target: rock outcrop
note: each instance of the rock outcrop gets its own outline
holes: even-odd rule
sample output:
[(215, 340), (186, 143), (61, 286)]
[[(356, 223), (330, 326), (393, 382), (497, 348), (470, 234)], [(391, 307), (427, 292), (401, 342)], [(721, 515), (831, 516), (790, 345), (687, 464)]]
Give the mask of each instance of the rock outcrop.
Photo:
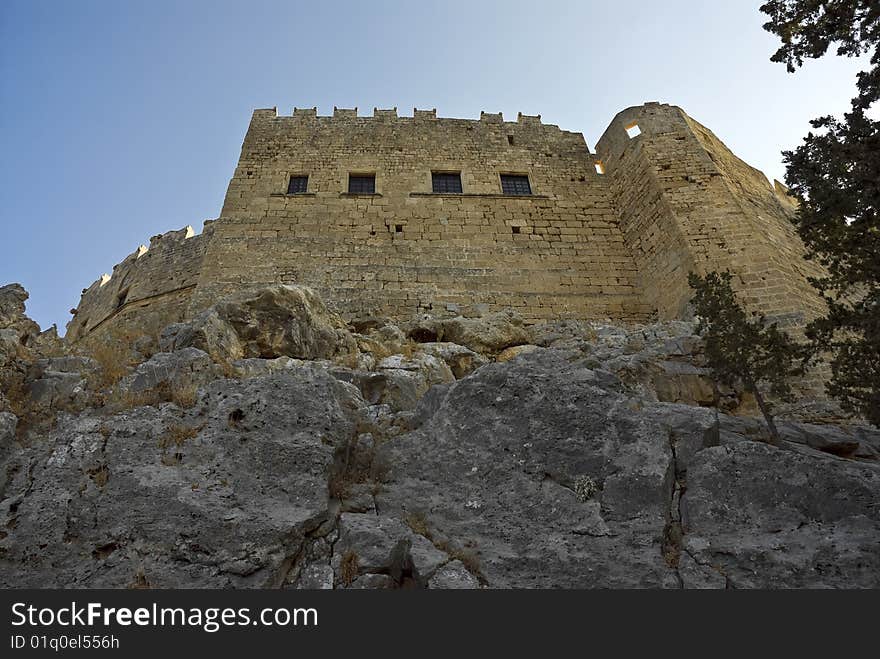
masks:
[(163, 332), (160, 342), (160, 349), (169, 351), (191, 346), (198, 348), (218, 359), (230, 361), (242, 358), (274, 358), (284, 356), (302, 359), (329, 359), (341, 354), (349, 354), (355, 350), (354, 340), (339, 317), (327, 310), (322, 300), (308, 287), (277, 285), (259, 289), (245, 291), (225, 299), (201, 313), (191, 322), (172, 325)]
[[(775, 588), (880, 586), (880, 432), (860, 424), (820, 424), (781, 418), (782, 447), (768, 446), (762, 421), (744, 414), (737, 391), (720, 391), (701, 363), (701, 343), (687, 322), (623, 328), (605, 324), (564, 322), (526, 328), (508, 316), (415, 322), (414, 327), (444, 328), (433, 335), (401, 330), (380, 319), (346, 327), (308, 290), (278, 286), (235, 296), (189, 322), (166, 329), (156, 353), (111, 383), (100, 363), (81, 355), (54, 356), (19, 353), (0, 369), (3, 378), (13, 371), (30, 405), (53, 422), (44, 424), (0, 408), (0, 583), (5, 587), (426, 588)], [(7, 326), (26, 327), (15, 289)], [(467, 325), (463, 335), (445, 329)]]

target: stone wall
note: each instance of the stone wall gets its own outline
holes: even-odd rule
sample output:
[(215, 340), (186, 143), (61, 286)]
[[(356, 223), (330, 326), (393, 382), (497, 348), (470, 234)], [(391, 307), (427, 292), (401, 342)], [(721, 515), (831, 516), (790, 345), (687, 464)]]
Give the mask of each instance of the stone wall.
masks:
[[(255, 111), (206, 259), (191, 312), (243, 284), (296, 283), (312, 286), (344, 315), (377, 314), (401, 317), (449, 306), (483, 303), (493, 308), (512, 307), (529, 320), (562, 317), (644, 319), (650, 314), (636, 286), (637, 267), (617, 225), (608, 180), (596, 172), (595, 161), (581, 135), (540, 123), (540, 117), (519, 116), (516, 122), (504, 122), (500, 114), (482, 114), (480, 120), (441, 119), (432, 111), (415, 111), (413, 117), (398, 117), (395, 110), (376, 110), (373, 117), (357, 117), (355, 110), (336, 110), (333, 117), (320, 117), (312, 110), (295, 110), (292, 116), (280, 116), (272, 109)], [(431, 172), (460, 172), (464, 194), (432, 194)], [(528, 174), (532, 196), (502, 196), (499, 176), (505, 173)], [(376, 195), (354, 195), (346, 193), (349, 173), (375, 173)], [(309, 175), (308, 194), (286, 195), (287, 183), (291, 175)]]
[[(247, 287), (276, 283), (309, 285), (346, 318), (376, 314), (404, 320), (420, 312), (456, 312), (460, 307), (481, 304), (493, 309), (514, 308), (528, 321), (567, 317), (624, 321), (677, 318), (688, 314), (688, 272), (730, 269), (747, 305), (796, 328), (823, 308), (806, 277), (822, 274), (818, 266), (803, 259), (803, 248), (789, 220), (796, 206), (784, 189), (735, 156), (714, 134), (674, 106), (651, 103), (619, 112), (591, 154), (582, 136), (541, 122), (540, 117), (519, 115), (515, 122), (505, 122), (500, 114), (482, 113), (479, 120), (437, 118), (435, 111), (415, 110), (412, 117), (398, 117), (396, 110), (375, 110), (372, 117), (359, 117), (356, 110), (335, 109), (332, 117), (317, 116), (315, 109), (295, 109), (291, 116), (279, 116), (275, 109), (255, 110), (218, 220), (197, 237), (188, 229), (157, 236), (86, 291), (67, 333), (74, 341), (132, 327), (147, 334), (198, 312), (225, 294)], [(431, 185), (432, 172), (460, 172), (463, 194), (434, 194)], [(502, 195), (500, 176), (504, 174), (528, 175), (532, 195)], [(349, 174), (375, 174), (376, 194), (348, 194)], [(290, 176), (309, 176), (306, 193), (287, 194)]]
[(104, 339), (111, 333), (123, 333), (156, 335), (166, 325), (184, 319), (201, 270), (206, 248), (213, 230), (212, 223), (207, 221), (202, 235), (195, 235), (192, 226), (152, 237), (149, 246), (142, 245), (114, 268), (111, 275), (104, 275), (83, 291), (81, 300), (72, 319), (67, 326), (67, 338), (71, 341)]

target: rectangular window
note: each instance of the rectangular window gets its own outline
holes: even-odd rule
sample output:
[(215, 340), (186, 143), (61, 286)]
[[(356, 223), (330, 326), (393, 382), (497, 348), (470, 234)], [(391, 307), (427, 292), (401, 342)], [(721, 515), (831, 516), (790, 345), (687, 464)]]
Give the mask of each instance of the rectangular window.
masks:
[(351, 174), (349, 177), (349, 181), (348, 192), (352, 194), (375, 194), (375, 175), (371, 174), (366, 175), (362, 174), (355, 175)]
[(308, 180), (308, 176), (306, 175), (290, 176), (287, 192), (287, 194), (299, 194), (307, 192)]
[(528, 175), (501, 175), (502, 192), (506, 195), (532, 195)]
[(447, 193), (460, 194), (463, 192), (460, 173), (444, 173), (432, 172), (432, 189), (434, 193)]

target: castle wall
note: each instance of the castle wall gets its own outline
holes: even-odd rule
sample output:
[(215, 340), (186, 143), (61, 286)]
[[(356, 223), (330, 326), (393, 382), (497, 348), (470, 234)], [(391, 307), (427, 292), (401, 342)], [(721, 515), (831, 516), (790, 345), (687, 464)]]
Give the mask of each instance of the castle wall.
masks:
[[(655, 103), (628, 109), (617, 115), (596, 146), (606, 168), (623, 235), (640, 267), (639, 282), (644, 289), (646, 302), (657, 309), (661, 319), (683, 316), (692, 293), (687, 285), (687, 273), (729, 269), (736, 275), (735, 283), (748, 307), (788, 324), (798, 325), (822, 309), (822, 303), (805, 277), (820, 274), (818, 267), (803, 259), (804, 249), (789, 219), (796, 206), (783, 193), (780, 186), (772, 187), (764, 175), (739, 159), (710, 131), (686, 115), (680, 108)], [(641, 132), (632, 138), (626, 130), (635, 124)]]
[(151, 239), (149, 247), (142, 246), (113, 268), (112, 275), (104, 275), (83, 291), (82, 298), (74, 316), (67, 326), (67, 338), (71, 341), (100, 341), (111, 335), (129, 334), (134, 337), (145, 334), (156, 336), (167, 324), (184, 320), (201, 270), (203, 258), (213, 229), (208, 222), (202, 235), (195, 235), (191, 227), (155, 236)]
[[(540, 123), (540, 117), (520, 116), (516, 122), (503, 122), (501, 115), (483, 114), (480, 120), (441, 119), (432, 111), (416, 111), (414, 117), (398, 117), (395, 111), (376, 111), (373, 117), (357, 117), (355, 111), (337, 110), (332, 117), (318, 117), (313, 110), (296, 110), (292, 116), (277, 116), (274, 109), (255, 111), (204, 264), (190, 312), (208, 306), (216, 297), (245, 285), (279, 282), (312, 285), (343, 315), (381, 314), (399, 318), (452, 305), (483, 303), (493, 308), (514, 307), (528, 320), (562, 317), (644, 319), (650, 312), (636, 285), (637, 267), (618, 227), (608, 181), (595, 170), (595, 161), (581, 135)], [(432, 194), (431, 171), (460, 171), (464, 194)], [(532, 196), (502, 196), (499, 175), (505, 173), (529, 174)], [(376, 173), (377, 195), (347, 195), (348, 173)], [(309, 175), (308, 194), (285, 195), (290, 175)]]
[[(438, 119), (434, 111), (415, 111), (413, 117), (398, 117), (395, 110), (376, 110), (373, 117), (358, 117), (355, 110), (335, 110), (333, 117), (319, 117), (313, 109), (279, 117), (274, 109), (255, 111), (219, 219), (196, 237), (190, 228), (156, 237), (83, 292), (82, 300), (67, 332), (70, 340), (101, 340), (110, 333), (157, 334), (165, 325), (188, 318), (224, 295), (244, 287), (274, 283), (303, 284), (315, 288), (334, 309), (349, 317), (378, 314), (404, 321), (421, 311), (454, 311), (460, 306), (478, 304), (518, 310), (527, 321), (570, 317), (639, 321), (687, 316), (691, 296), (687, 273), (730, 269), (748, 307), (797, 328), (824, 308), (806, 277), (822, 275), (819, 266), (803, 259), (803, 247), (790, 221), (795, 205), (781, 184), (771, 186), (765, 176), (739, 159), (710, 131), (673, 106), (651, 103), (619, 112), (591, 154), (581, 136), (521, 114), (515, 122), (505, 122), (500, 114), (482, 114), (480, 120)], [(463, 194), (434, 194), (431, 185), (431, 172), (460, 172)], [(501, 174), (528, 175), (532, 194), (521, 196), (501, 194)], [(376, 174), (376, 194), (348, 194), (349, 174)], [(306, 194), (286, 194), (290, 176), (308, 175)], [(635, 124), (641, 133), (632, 137), (626, 131)]]

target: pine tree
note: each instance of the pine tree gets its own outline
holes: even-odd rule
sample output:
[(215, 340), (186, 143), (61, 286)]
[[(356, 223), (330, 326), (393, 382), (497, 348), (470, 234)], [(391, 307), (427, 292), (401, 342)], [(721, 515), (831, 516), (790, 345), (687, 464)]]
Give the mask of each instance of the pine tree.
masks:
[(692, 302), (698, 321), (697, 331), (704, 337), (707, 362), (716, 380), (731, 387), (740, 384), (753, 395), (766, 421), (770, 434), (770, 443), (778, 446), (781, 442), (773, 417), (771, 403), (765, 398), (762, 388), (766, 387), (771, 395), (782, 400), (789, 400), (791, 396), (790, 378), (803, 374), (806, 354), (804, 348), (795, 342), (774, 323), (768, 324), (761, 314), (749, 315), (739, 303), (731, 286), (732, 274), (726, 272), (710, 272), (704, 278), (692, 273), (688, 277), (689, 284), (695, 292)]
[(794, 222), (811, 258), (825, 266), (828, 275), (811, 281), (827, 302), (827, 314), (809, 325), (807, 331), (816, 351), (830, 351), (832, 376), (827, 390), (848, 409), (861, 414), (880, 427), (880, 122), (872, 120), (867, 113), (880, 99), (880, 5), (877, 0), (771, 0), (760, 8), (771, 19), (763, 28), (779, 36), (783, 44), (771, 58), (774, 62), (784, 62), (791, 73), (804, 64), (804, 59), (823, 57), (833, 44), (839, 57), (870, 54), (870, 67), (857, 76), (857, 95), (852, 101), (852, 110), (841, 120), (826, 116), (810, 121), (814, 129), (797, 149), (783, 153), (787, 167), (786, 182), (801, 204)]

